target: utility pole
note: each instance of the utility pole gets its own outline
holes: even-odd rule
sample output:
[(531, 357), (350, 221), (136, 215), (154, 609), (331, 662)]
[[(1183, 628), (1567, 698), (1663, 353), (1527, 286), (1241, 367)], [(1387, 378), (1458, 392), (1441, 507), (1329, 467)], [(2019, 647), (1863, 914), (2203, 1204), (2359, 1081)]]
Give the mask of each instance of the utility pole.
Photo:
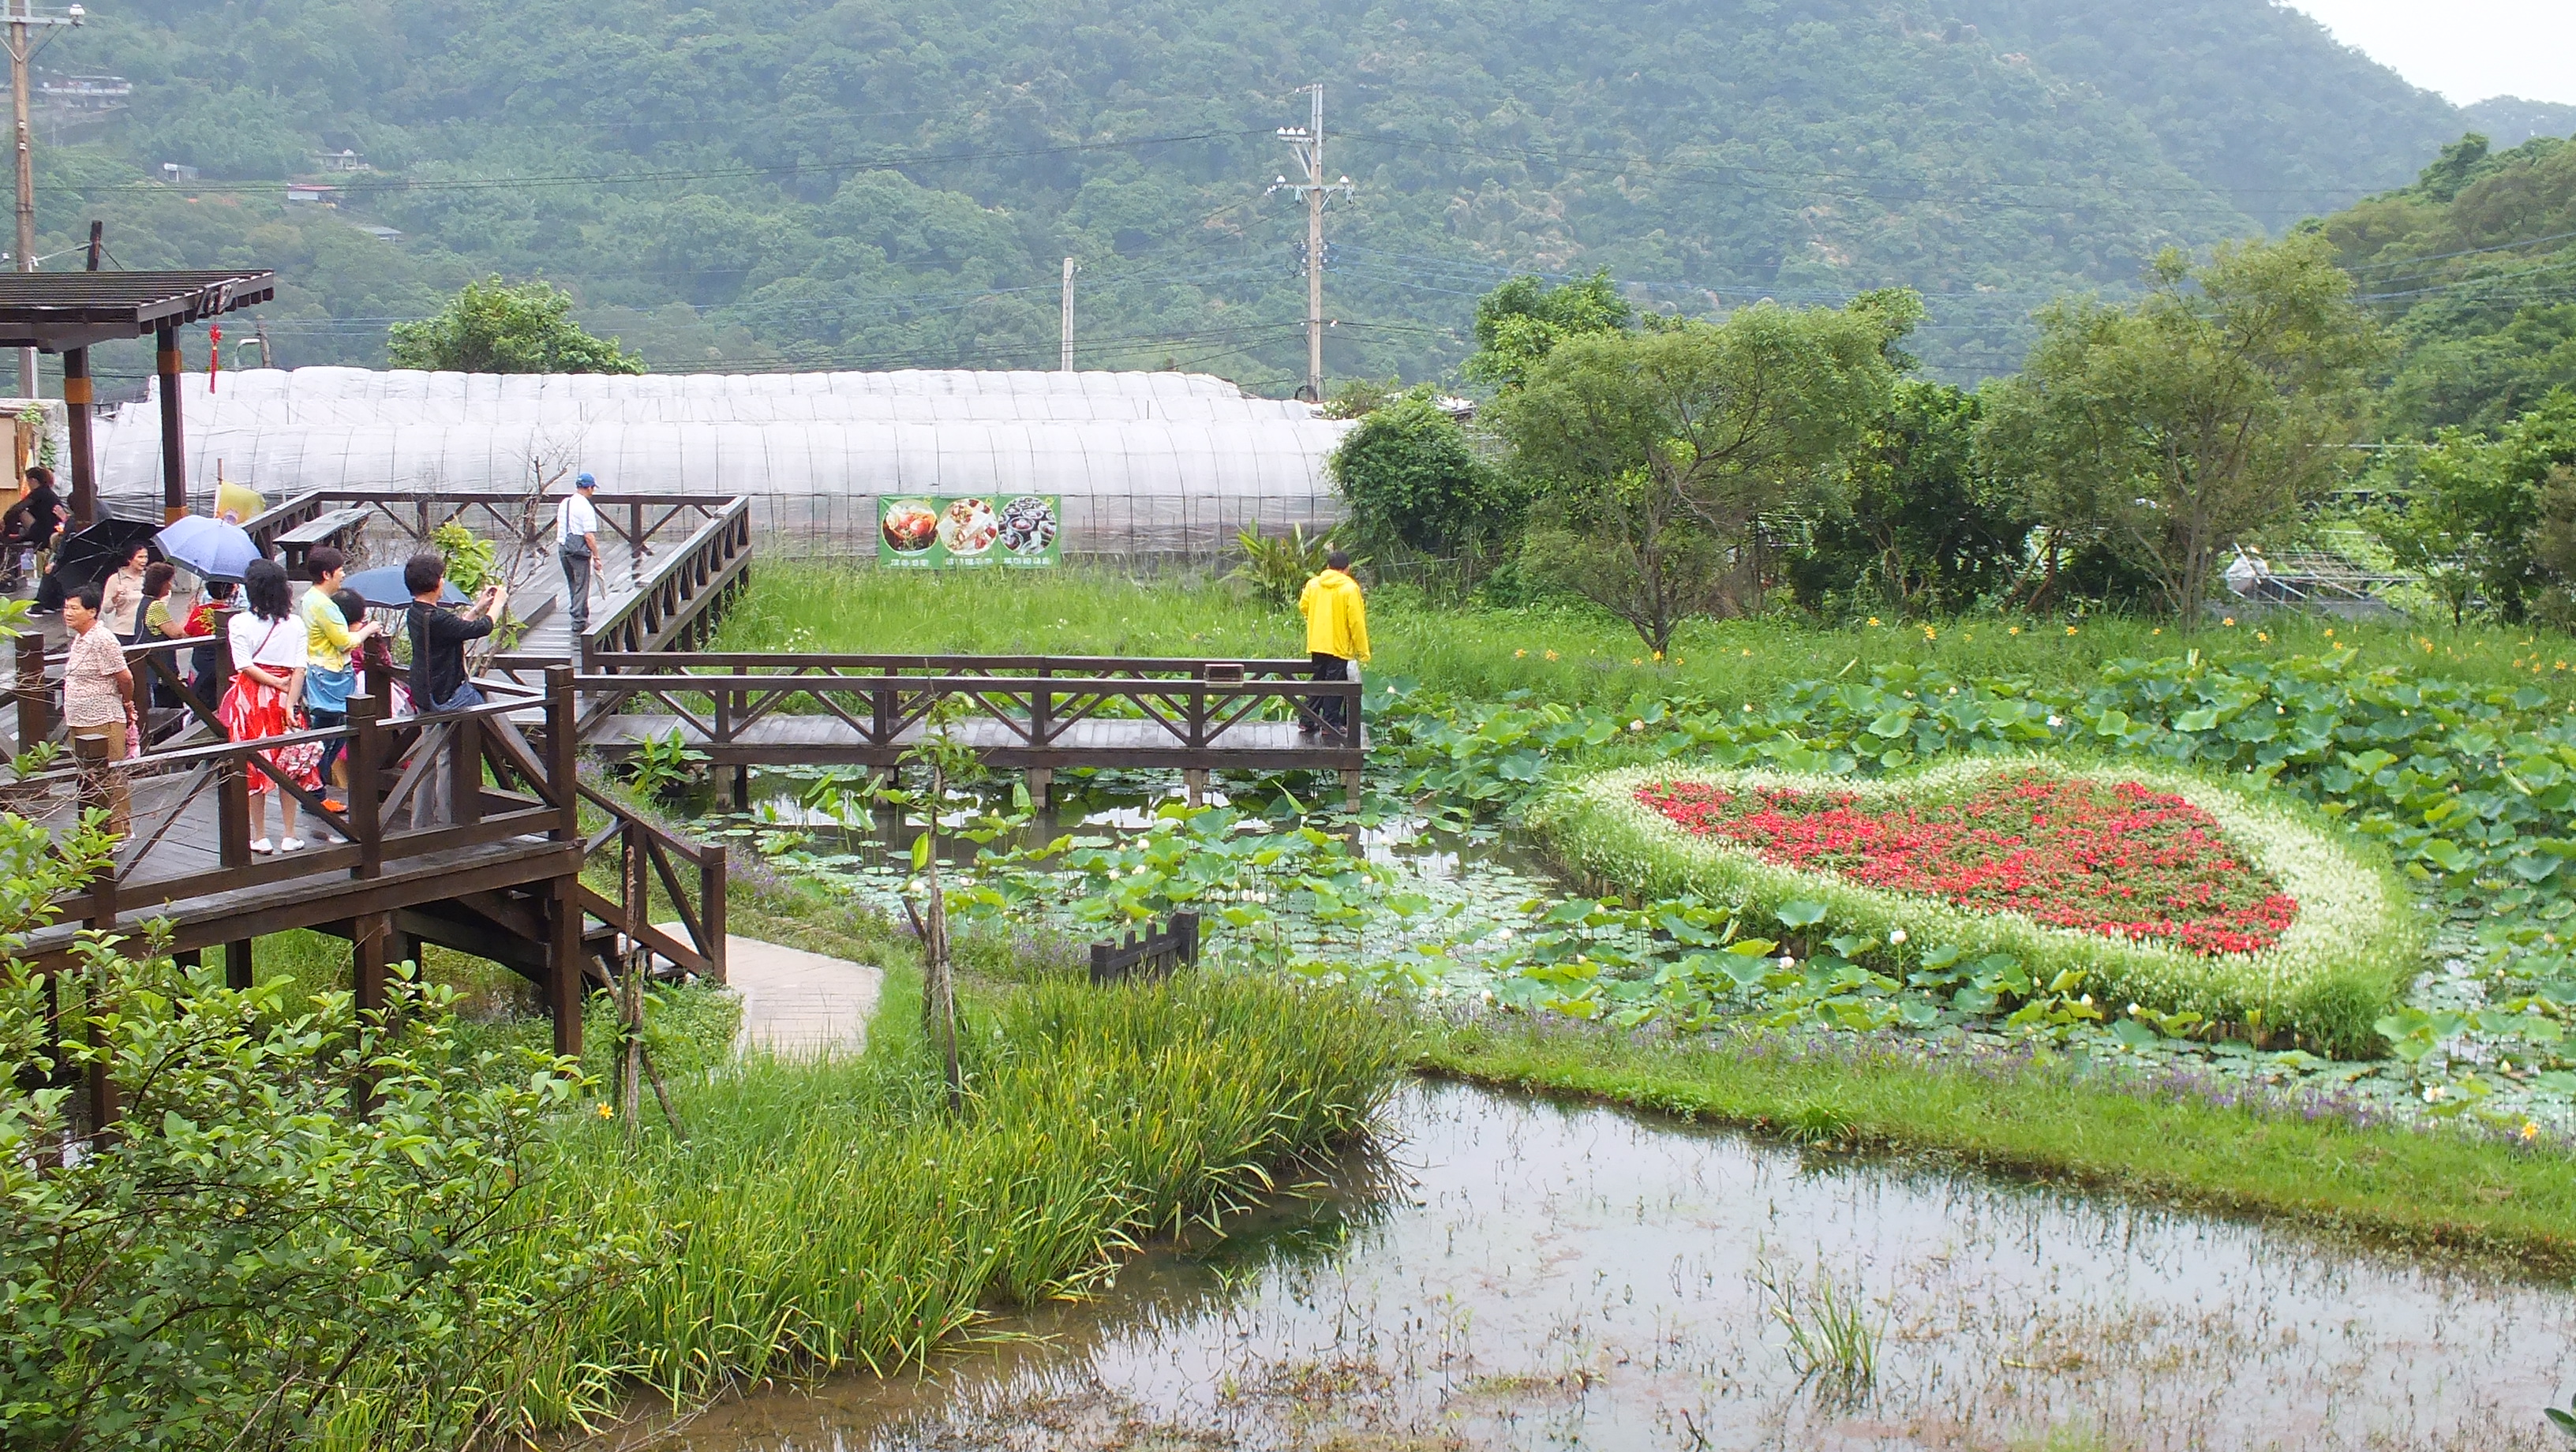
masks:
[(1063, 259), (1061, 306), (1061, 343), (1060, 370), (1070, 373), (1074, 370), (1074, 279), (1077, 268), (1076, 258), (1068, 256)]
[(1294, 183), (1282, 174), (1267, 192), (1290, 191), (1307, 204), (1308, 220), (1305, 259), (1308, 288), (1308, 370), (1301, 396), (1317, 404), (1323, 401), (1323, 331), (1324, 209), (1327, 193), (1337, 192), (1347, 200), (1355, 188), (1347, 174), (1330, 184), (1324, 180), (1324, 87), (1320, 82), (1299, 89), (1298, 93), (1312, 96), (1309, 126), (1279, 128), (1277, 136), (1291, 147), (1303, 179)]
[[(31, 106), (32, 26), (80, 25), (85, 17), (83, 6), (73, 5), (61, 16), (37, 16), (31, 0), (9, 0), (8, 39), (12, 75), (16, 163), (16, 234), (15, 251), (20, 273), (36, 271), (35, 226), (32, 170)], [(20, 349), (21, 393), (25, 398), (39, 397), (37, 350), (31, 347)]]

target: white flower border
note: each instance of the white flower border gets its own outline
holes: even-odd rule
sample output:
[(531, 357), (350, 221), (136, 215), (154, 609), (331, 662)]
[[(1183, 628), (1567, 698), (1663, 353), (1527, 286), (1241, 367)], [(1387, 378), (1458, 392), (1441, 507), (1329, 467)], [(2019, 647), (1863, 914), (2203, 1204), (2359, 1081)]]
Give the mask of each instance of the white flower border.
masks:
[[(2321, 992), (2333, 987), (2385, 1003), (2413, 976), (2423, 949), (2423, 927), (2399, 878), (2326, 831), (2305, 809), (2154, 767), (2075, 762), (2019, 753), (1952, 760), (1912, 773), (1869, 780), (1771, 770), (1668, 765), (1612, 769), (1583, 777), (1541, 799), (1528, 818), (1568, 864), (1609, 882), (1647, 889), (1683, 889), (1764, 909), (1795, 899), (1825, 902), (1834, 927), (1885, 935), (1900, 926), (1920, 945), (1948, 942), (1974, 953), (2009, 952), (2034, 968), (2081, 967), (2107, 1014), (2132, 1001), (2168, 1012), (2191, 1011), (2222, 1024), (2245, 1024), (2258, 1011), (2264, 1024), (2312, 1035)], [(2017, 912), (1970, 912), (1933, 899), (1856, 885), (1836, 875), (1775, 865), (1749, 850), (1691, 834), (1634, 798), (1639, 786), (1688, 781), (1733, 790), (1770, 788), (1851, 793), (1865, 801), (1889, 802), (1968, 791), (1991, 777), (2033, 770), (2104, 783), (2131, 782), (2183, 798), (2215, 820), (2223, 834), (2300, 904), (2293, 921), (2274, 945), (2254, 953), (2212, 955), (2041, 924)]]

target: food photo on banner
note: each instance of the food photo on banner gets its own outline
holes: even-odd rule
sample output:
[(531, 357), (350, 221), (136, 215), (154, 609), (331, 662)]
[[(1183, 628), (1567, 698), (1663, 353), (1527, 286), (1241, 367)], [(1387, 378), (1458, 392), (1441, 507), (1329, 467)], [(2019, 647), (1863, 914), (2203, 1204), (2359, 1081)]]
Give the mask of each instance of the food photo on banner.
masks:
[(912, 495), (880, 497), (879, 565), (913, 568), (1053, 566), (1060, 561), (1060, 496), (1028, 495)]

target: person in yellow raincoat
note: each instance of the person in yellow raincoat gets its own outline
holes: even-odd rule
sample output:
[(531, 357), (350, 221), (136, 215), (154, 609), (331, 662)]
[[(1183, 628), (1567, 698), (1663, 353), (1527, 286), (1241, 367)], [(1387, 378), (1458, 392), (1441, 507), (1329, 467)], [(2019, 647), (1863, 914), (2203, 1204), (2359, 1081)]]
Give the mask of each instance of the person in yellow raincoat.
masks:
[[(1350, 559), (1347, 553), (1338, 549), (1328, 553), (1326, 567), (1306, 583), (1298, 605), (1307, 622), (1307, 641), (1316, 682), (1356, 680), (1353, 665), (1370, 659), (1364, 600), (1359, 585), (1349, 573)], [(1299, 734), (1314, 735), (1321, 727), (1341, 736), (1351, 733), (1357, 724), (1345, 718), (1346, 697), (1311, 697), (1312, 717), (1300, 713)]]

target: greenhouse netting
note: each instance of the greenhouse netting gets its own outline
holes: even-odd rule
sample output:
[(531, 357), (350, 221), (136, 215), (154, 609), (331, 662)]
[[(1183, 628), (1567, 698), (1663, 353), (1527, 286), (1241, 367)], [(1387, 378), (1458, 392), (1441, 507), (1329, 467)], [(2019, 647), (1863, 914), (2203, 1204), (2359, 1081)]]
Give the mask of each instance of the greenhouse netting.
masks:
[[(1324, 462), (1347, 428), (1303, 403), (1250, 397), (1222, 378), (1180, 373), (922, 371), (761, 375), (490, 375), (305, 367), (188, 378), (181, 398), (192, 497), (209, 496), (217, 476), (261, 490), (272, 503), (318, 488), (511, 493), (572, 470), (594, 473), (605, 492), (749, 495), (772, 549), (873, 553), (880, 497), (918, 494), (1061, 495), (1065, 551), (1077, 554), (1207, 554), (1245, 526), (1314, 528), (1338, 517)], [(159, 403), (150, 395), (102, 420), (98, 445), (101, 494), (118, 514), (150, 514), (160, 501)]]

